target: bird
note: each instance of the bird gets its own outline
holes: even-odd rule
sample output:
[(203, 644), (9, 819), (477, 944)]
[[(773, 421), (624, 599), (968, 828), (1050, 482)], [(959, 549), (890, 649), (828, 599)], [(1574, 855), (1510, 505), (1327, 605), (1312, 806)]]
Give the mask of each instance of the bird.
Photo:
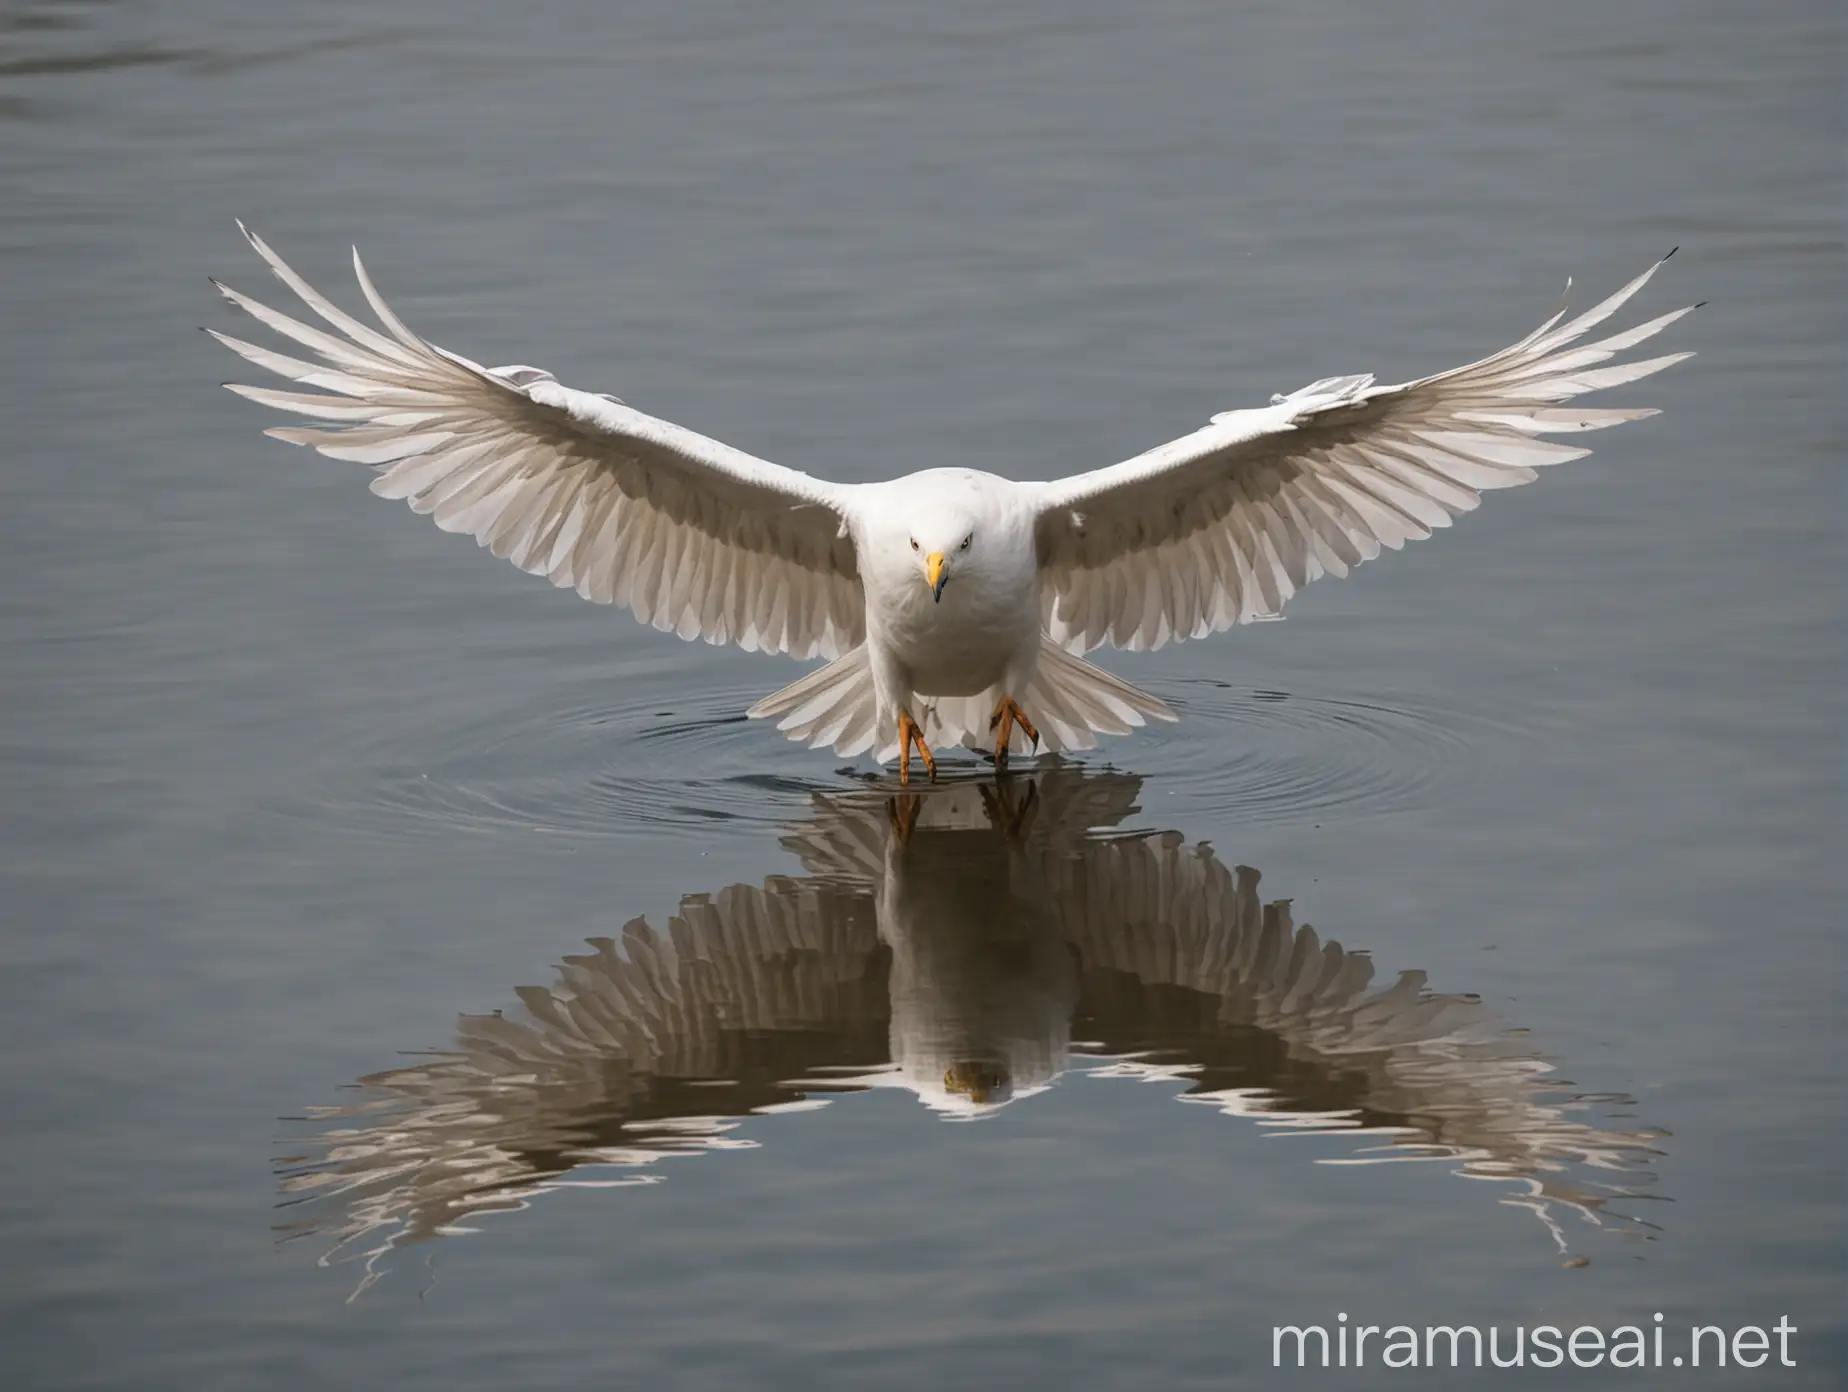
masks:
[(1605, 1096), (1572, 1093), (1533, 1044), (1475, 995), (1433, 992), (1417, 970), (1375, 982), (1373, 958), (1294, 920), (1289, 899), (1264, 900), (1258, 874), (1175, 832), (1131, 830), (1144, 780), (1053, 758), (1017, 780), (953, 779), (891, 797), (877, 784), (815, 792), (781, 838), (802, 871), (685, 896), (663, 932), (640, 918), (562, 958), (551, 985), (517, 988), (517, 1006), (461, 1017), (449, 1047), (358, 1079), (359, 1098), (307, 1111), (311, 1128), (280, 1162), (279, 1188), (296, 1211), (283, 1232), (332, 1241), (339, 1255), (365, 1256), (369, 1284), (393, 1249), (473, 1230), (472, 1218), (521, 1208), (559, 1187), (653, 1183), (662, 1160), (751, 1146), (737, 1131), (758, 1114), (811, 1111), (876, 1090), (909, 1095), (943, 1122), (990, 1122), (1074, 1076), (1171, 1084), (1177, 1098), (1268, 1129), (1336, 1138), (1326, 1163), (1436, 1161), (1504, 1187), (1503, 1201), (1535, 1213), (1565, 1254), (1563, 1218), (1637, 1234), (1643, 1225), (1620, 1210), (1654, 1186), (1658, 1132), (1596, 1125)]
[(1646, 286), (1667, 256), (1607, 298), (1568, 320), (1564, 303), (1539, 329), (1479, 361), (1394, 386), (1369, 375), (1328, 376), (1260, 407), (1222, 412), (1198, 429), (1120, 463), (1051, 481), (1019, 481), (952, 464), (873, 484), (837, 484), (773, 463), (523, 363), (488, 368), (413, 333), (380, 295), (355, 247), (352, 271), (380, 326), (367, 325), (325, 298), (240, 221), (251, 247), (324, 328), (280, 312), (213, 279), (225, 299), (312, 356), (299, 358), (208, 328), (219, 343), (298, 389), (226, 384), (237, 395), (312, 422), (268, 428), (266, 435), (376, 470), (371, 486), (522, 568), (683, 639), (826, 662), (748, 709), (803, 745), (897, 764), (908, 784), (914, 747), (934, 781), (937, 749), (954, 744), (988, 753), (1001, 773), (1011, 756), (1094, 748), (1097, 737), (1178, 718), (1164, 701), (1086, 660), (1100, 646), (1142, 652), (1277, 616), (1297, 590), (1448, 526), (1486, 491), (1531, 482), (1537, 470), (1589, 452), (1545, 437), (1598, 430), (1657, 414), (1653, 409), (1576, 406), (1578, 396), (1640, 380), (1692, 355), (1682, 352), (1602, 366), (1700, 306), (1681, 308), (1595, 342), (1582, 341)]

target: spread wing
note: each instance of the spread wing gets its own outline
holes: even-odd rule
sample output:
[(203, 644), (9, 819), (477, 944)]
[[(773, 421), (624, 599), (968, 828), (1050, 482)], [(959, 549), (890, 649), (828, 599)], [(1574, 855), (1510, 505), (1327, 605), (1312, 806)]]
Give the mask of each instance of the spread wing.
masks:
[(1263, 408), (1220, 414), (1205, 428), (1117, 465), (1043, 485), (1037, 528), (1043, 620), (1054, 640), (1079, 653), (1106, 643), (1131, 650), (1151, 649), (1276, 614), (1299, 587), (1325, 574), (1339, 575), (1476, 507), (1481, 491), (1531, 482), (1535, 469), (1589, 453), (1539, 437), (1594, 430), (1657, 414), (1647, 409), (1592, 409), (1561, 405), (1582, 394), (1639, 380), (1689, 356), (1681, 353), (1599, 368), (1595, 366), (1655, 335), (1690, 311), (1683, 308), (1597, 342), (1574, 346), (1647, 284), (1660, 262), (1608, 299), (1563, 325), (1564, 310), (1518, 343), (1475, 363), (1399, 386), (1374, 386), (1371, 375), (1323, 379)]
[(323, 332), (219, 284), (225, 297), (268, 327), (311, 351), (318, 362), (294, 358), (215, 332), (213, 336), (244, 358), (316, 392), (229, 385), (239, 395), (322, 424), (273, 428), (266, 434), (379, 470), (372, 491), (405, 501), (448, 531), (463, 532), (516, 565), (596, 602), (626, 606), (643, 622), (687, 638), (803, 657), (836, 657), (862, 641), (863, 595), (840, 511), (851, 490), (767, 462), (603, 396), (568, 388), (542, 370), (523, 366), (489, 369), (428, 343), (408, 329), (380, 297), (355, 252), (355, 274), (385, 333), (359, 322), (317, 292), (247, 228), (245, 234), (276, 275), (334, 332)]

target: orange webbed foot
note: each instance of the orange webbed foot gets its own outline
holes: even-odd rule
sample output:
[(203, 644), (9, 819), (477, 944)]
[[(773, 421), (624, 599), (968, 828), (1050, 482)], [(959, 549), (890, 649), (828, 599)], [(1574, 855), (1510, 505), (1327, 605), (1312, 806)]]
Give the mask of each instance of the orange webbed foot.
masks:
[(934, 756), (925, 739), (922, 728), (907, 712), (901, 711), (898, 722), (901, 742), (900, 761), (900, 784), (908, 783), (909, 778), (911, 745), (914, 741), (923, 760), (929, 781), (936, 782), (936, 770)]
[(996, 731), (995, 762), (997, 772), (1005, 771), (1008, 761), (1008, 749), (1015, 724), (1031, 739), (1034, 750), (1038, 749), (1040, 737), (1037, 729), (1011, 697), (1005, 697), (999, 703), (990, 719), (990, 729)]

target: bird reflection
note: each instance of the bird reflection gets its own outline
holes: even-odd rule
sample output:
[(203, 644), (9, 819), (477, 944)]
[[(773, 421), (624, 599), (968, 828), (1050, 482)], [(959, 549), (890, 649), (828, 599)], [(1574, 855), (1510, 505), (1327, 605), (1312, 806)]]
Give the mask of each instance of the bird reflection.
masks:
[(358, 1081), (362, 1100), (317, 1110), (304, 1153), (283, 1160), (283, 1194), (309, 1207), (284, 1233), (332, 1238), (334, 1255), (366, 1256), (370, 1285), (391, 1249), (465, 1231), (477, 1215), (520, 1208), (553, 1187), (653, 1183), (664, 1158), (753, 1144), (735, 1133), (748, 1115), (825, 1106), (831, 1095), (901, 1087), (950, 1120), (987, 1118), (1073, 1074), (1175, 1082), (1181, 1100), (1295, 1132), (1346, 1133), (1354, 1142), (1324, 1163), (1444, 1160), (1461, 1176), (1504, 1183), (1504, 1201), (1530, 1207), (1567, 1254), (1566, 1219), (1636, 1231), (1648, 1226), (1609, 1207), (1651, 1183), (1652, 1133), (1604, 1130), (1586, 1118), (1604, 1098), (1574, 1095), (1526, 1041), (1471, 996), (1431, 993), (1417, 971), (1375, 988), (1371, 959), (1292, 921), (1289, 901), (1262, 902), (1257, 870), (1230, 867), (1176, 833), (1124, 834), (1141, 782), (1133, 776), (1055, 766), (1015, 780), (953, 783), (894, 799), (872, 789), (814, 795), (808, 817), (783, 838), (806, 873), (687, 897), (663, 934), (639, 919), (560, 963), (551, 986), (518, 988), (519, 1010), (461, 1017), (454, 1048)]

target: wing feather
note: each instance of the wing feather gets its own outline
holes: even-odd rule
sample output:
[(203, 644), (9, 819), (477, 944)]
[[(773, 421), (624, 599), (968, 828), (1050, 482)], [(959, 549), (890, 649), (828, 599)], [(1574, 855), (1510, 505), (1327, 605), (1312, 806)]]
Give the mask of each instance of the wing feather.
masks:
[(852, 543), (841, 524), (854, 490), (782, 468), (605, 397), (570, 389), (537, 368), (484, 368), (419, 337), (391, 310), (354, 251), (354, 275), (385, 332), (365, 324), (327, 300), (258, 237), (239, 225), (260, 257), (326, 328), (316, 327), (219, 284), (227, 301), (319, 360), (302, 359), (213, 331), (213, 336), (245, 360), (313, 391), (230, 385), (238, 395), (315, 423), (271, 428), (267, 435), (379, 471), (371, 490), (431, 516), (440, 528), (472, 535), (494, 554), (598, 603), (625, 603), (639, 620), (680, 636), (806, 657), (838, 657), (864, 638), (864, 605)]
[(1614, 356), (1655, 336), (1691, 311), (1680, 308), (1589, 344), (1579, 340), (1622, 308), (1653, 276), (1661, 262), (1573, 319), (1562, 310), (1520, 341), (1480, 361), (1399, 386), (1375, 386), (1372, 376), (1326, 378), (1260, 409), (1222, 413), (1206, 427), (1120, 464), (1039, 487), (1037, 527), (1043, 621), (1056, 643), (1080, 653), (1104, 643), (1135, 650), (1155, 648), (1275, 614), (1300, 587), (1323, 575), (1341, 576), (1379, 553), (1427, 536), (1478, 505), (1482, 492), (1531, 482), (1539, 469), (1582, 457), (1588, 450), (1539, 437), (1602, 429), (1656, 414), (1644, 408), (1583, 408), (1561, 405), (1582, 394), (1638, 381), (1693, 355), (1684, 352), (1605, 366)]

